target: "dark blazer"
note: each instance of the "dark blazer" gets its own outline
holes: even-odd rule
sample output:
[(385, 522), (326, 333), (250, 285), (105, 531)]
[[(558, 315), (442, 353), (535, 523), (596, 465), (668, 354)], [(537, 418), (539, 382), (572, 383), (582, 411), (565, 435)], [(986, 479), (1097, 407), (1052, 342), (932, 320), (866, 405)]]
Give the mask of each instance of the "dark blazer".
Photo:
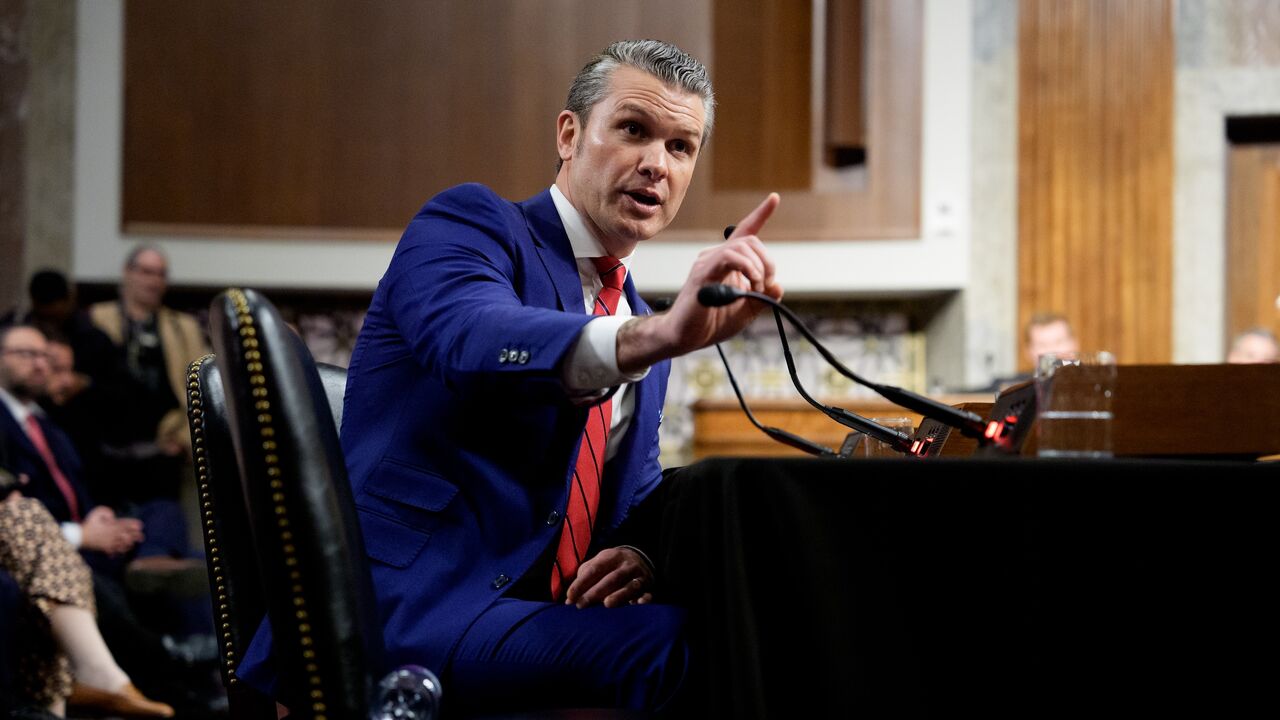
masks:
[[(377, 288), (350, 363), (341, 438), (371, 566), (390, 664), (416, 663), (441, 672), (467, 627), (529, 569), (558, 537), (588, 408), (570, 401), (560, 381), (562, 361), (588, 320), (573, 252), (548, 190), (520, 204), (501, 199), (486, 187), (472, 184), (449, 189), (429, 201), (409, 224)], [(658, 432), (670, 364), (664, 360), (634, 386), (635, 410), (627, 435), (606, 470), (592, 550), (614, 545), (610, 538), (632, 509), (660, 484)], [(264, 650), (260, 633), (239, 672), (251, 682)], [(635, 314), (650, 313), (628, 277), (624, 291)]]
[[(59, 523), (72, 521), (70, 508), (43, 460), (21, 426), (6, 406), (0, 403), (0, 442), (5, 446), (0, 455), (7, 456), (7, 469), (15, 475), (26, 474), (30, 481), (20, 489), (23, 494), (40, 500)], [(92, 506), (82, 476), (81, 462), (72, 442), (65, 433), (47, 418), (37, 415), (40, 425), (60, 468), (75, 492), (82, 519)]]

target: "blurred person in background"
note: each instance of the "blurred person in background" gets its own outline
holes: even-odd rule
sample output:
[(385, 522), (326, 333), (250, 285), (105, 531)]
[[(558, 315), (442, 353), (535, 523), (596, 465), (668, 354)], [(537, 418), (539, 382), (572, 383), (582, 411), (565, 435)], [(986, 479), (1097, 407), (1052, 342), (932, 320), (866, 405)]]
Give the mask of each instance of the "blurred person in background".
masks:
[(1028, 322), (1024, 329), (1023, 338), (1023, 347), (1024, 357), (1034, 370), (1041, 355), (1052, 353), (1058, 354), (1079, 352), (1080, 348), (1069, 321), (1065, 316), (1057, 313), (1036, 313)]
[(34, 326), (47, 336), (56, 335), (65, 339), (75, 352), (77, 377), (76, 382), (80, 385), (111, 383), (117, 380), (120, 369), (111, 339), (93, 324), (86, 312), (77, 308), (75, 289), (61, 272), (51, 269), (43, 269), (33, 274), (28, 285), (30, 309), (26, 314), (11, 313), (0, 325), (23, 324)]
[(1034, 371), (1041, 355), (1049, 353), (1064, 353), (1079, 352), (1079, 345), (1068, 319), (1059, 313), (1040, 312), (1034, 314), (1024, 327), (1022, 338), (1022, 349), (1024, 358), (1030, 366), (1030, 371), (994, 378), (989, 385), (973, 390), (973, 392), (999, 392), (1013, 385), (1029, 381), (1034, 378)]
[(1237, 364), (1276, 363), (1280, 357), (1280, 347), (1274, 334), (1266, 328), (1258, 327), (1246, 331), (1236, 336), (1227, 355), (1226, 363)]
[[(144, 520), (117, 515), (110, 506), (95, 504), (82, 479), (82, 467), (74, 445), (36, 402), (47, 390), (51, 376), (49, 344), (39, 330), (30, 326), (0, 327), (0, 439), (11, 473), (29, 478), (19, 489), (22, 494), (40, 501), (57, 524), (62, 538), (80, 553), (93, 572), (93, 587), (100, 631), (115, 656), (148, 695), (169, 701), (190, 701), (178, 666), (160, 634), (141, 621), (125, 588), (126, 572), (145, 578), (159, 574), (171, 579), (195, 575), (203, 579), (202, 565), (181, 556), (182, 548), (169, 548), (175, 543), (185, 543), (185, 531), (164, 531), (181, 512), (173, 501), (150, 504)], [(170, 600), (148, 604), (145, 615), (151, 621), (166, 613), (186, 628), (208, 632), (212, 623), (207, 602), (202, 603), (200, 618), (189, 615), (186, 605)], [(102, 423), (112, 422), (109, 417), (98, 419)], [(55, 392), (65, 397), (65, 387)]]
[(173, 707), (146, 698), (116, 661), (98, 629), (91, 569), (60, 533), (57, 523), (41, 503), (12, 489), (0, 501), (0, 566), (18, 589), (21, 597), (13, 609), (13, 641), (21, 650), (14, 660), (12, 696), (15, 704), (34, 705), (62, 718), (69, 704), (75, 711), (126, 718), (173, 717)]
[(94, 304), (88, 311), (93, 323), (111, 339), (123, 369), (128, 402), (117, 408), (114, 420), (118, 437), (112, 446), (120, 451), (111, 456), (117, 466), (113, 474), (130, 479), (129, 485), (116, 488), (109, 500), (143, 502), (158, 498), (177, 498), (190, 460), (190, 441), (184, 406), (187, 364), (209, 351), (195, 318), (162, 305), (167, 288), (168, 262), (161, 250), (145, 245), (134, 248), (126, 257), (118, 300)]

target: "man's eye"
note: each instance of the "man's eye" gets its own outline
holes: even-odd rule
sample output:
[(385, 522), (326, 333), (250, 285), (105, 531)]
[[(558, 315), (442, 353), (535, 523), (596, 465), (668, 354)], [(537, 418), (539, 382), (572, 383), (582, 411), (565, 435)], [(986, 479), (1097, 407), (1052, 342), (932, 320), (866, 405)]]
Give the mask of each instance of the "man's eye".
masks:
[(641, 128), (639, 124), (634, 122), (625, 122), (623, 126), (624, 131), (631, 135), (639, 135), (641, 131)]
[(685, 141), (681, 140), (677, 140), (672, 143), (672, 148), (674, 152), (686, 154), (689, 152), (689, 145)]

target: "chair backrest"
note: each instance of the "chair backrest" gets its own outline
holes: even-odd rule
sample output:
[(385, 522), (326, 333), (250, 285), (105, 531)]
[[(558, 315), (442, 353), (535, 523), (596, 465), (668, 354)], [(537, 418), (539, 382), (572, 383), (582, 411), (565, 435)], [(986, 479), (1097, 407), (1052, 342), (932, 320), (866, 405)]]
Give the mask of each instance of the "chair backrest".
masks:
[(365, 553), (329, 398), (317, 366), (301, 340), (286, 326), (271, 303), (254, 291), (231, 289), (214, 298), (209, 321), (227, 405), (230, 428), (265, 600), (274, 635), (273, 656), (283, 687), (295, 691), (288, 699), (292, 717), (339, 718), (364, 717), (372, 693), (375, 674), (383, 671), (383, 648)]
[(232, 443), (221, 377), (211, 354), (192, 361), (188, 373), (188, 416), (207, 564), (220, 657), (220, 669), (232, 716), (252, 720), (270, 720), (276, 717), (276, 703), (240, 681), (237, 675), (238, 664), (266, 609), (254, 545), (245, 529), (249, 525), (237, 463)]
[[(188, 372), (188, 414), (206, 554), (221, 663), (220, 669), (232, 717), (250, 720), (276, 720), (276, 702), (240, 682), (237, 673), (239, 661), (267, 609), (257, 558), (250, 534), (244, 531), (250, 524), (233, 444), (221, 375), (212, 353), (193, 361)], [(316, 363), (335, 425), (340, 425), (347, 369), (324, 363)]]

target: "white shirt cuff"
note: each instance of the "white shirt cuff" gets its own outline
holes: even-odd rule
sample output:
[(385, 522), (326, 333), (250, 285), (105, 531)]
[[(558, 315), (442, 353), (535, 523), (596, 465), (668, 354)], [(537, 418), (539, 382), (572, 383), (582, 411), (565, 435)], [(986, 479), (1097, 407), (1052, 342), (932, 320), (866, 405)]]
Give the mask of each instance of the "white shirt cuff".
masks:
[(60, 524), (60, 529), (63, 536), (73, 548), (79, 549), (82, 543), (82, 538), (83, 530), (79, 523), (65, 522)]
[(584, 327), (566, 359), (561, 374), (565, 386), (573, 395), (590, 395), (621, 384), (639, 381), (648, 375), (649, 367), (632, 374), (623, 373), (618, 369), (616, 355), (617, 335), (621, 326), (633, 318), (618, 316), (601, 316), (587, 323)]

